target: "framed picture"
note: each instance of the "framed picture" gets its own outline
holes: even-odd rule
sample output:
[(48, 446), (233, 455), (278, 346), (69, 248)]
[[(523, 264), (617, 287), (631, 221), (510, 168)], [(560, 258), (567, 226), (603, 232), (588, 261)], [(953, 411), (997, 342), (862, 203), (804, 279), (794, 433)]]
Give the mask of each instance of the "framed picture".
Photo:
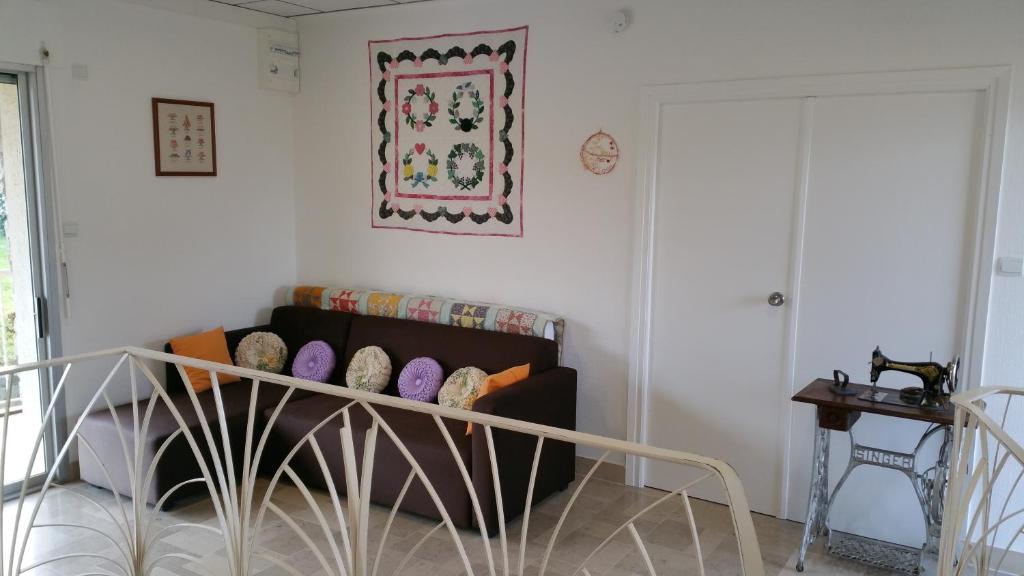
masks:
[(152, 98), (155, 165), (156, 176), (217, 176), (214, 103), (205, 102), (158, 98)]

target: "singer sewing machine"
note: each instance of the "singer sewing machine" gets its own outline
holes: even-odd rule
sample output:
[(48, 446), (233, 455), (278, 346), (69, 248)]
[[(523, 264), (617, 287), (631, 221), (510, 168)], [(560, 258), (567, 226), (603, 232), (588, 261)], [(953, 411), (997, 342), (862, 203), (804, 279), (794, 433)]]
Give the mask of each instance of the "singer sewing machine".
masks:
[(861, 399), (873, 402), (893, 402), (886, 399), (887, 394), (879, 392), (877, 383), (882, 372), (895, 371), (914, 375), (922, 380), (922, 388), (913, 387), (903, 388), (900, 392), (900, 402), (904, 404), (917, 405), (924, 409), (939, 410), (944, 408), (948, 396), (955, 392), (958, 385), (959, 357), (944, 366), (933, 361), (921, 362), (904, 362), (894, 361), (885, 356), (877, 346), (872, 354), (870, 369), (871, 390), (861, 395)]
[[(802, 573), (809, 546), (819, 536), (828, 536), (826, 549), (829, 554), (912, 575), (922, 574), (924, 553), (936, 553), (941, 535), (943, 509), (953, 437), (954, 409), (947, 397), (957, 389), (959, 358), (944, 366), (934, 362), (899, 362), (888, 359), (877, 346), (872, 355), (870, 370), (870, 385), (851, 383), (848, 376), (840, 370), (834, 371), (832, 381), (818, 378), (792, 397), (794, 401), (815, 405), (817, 418), (807, 515), (796, 567)], [(924, 544), (920, 547), (889, 543), (829, 528), (829, 516), (832, 505), (854, 470), (862, 465), (898, 471), (909, 480), (922, 512), (925, 529)], [(853, 427), (863, 413), (929, 423), (913, 451), (905, 452), (862, 444), (855, 439)], [(850, 439), (850, 453), (846, 469), (834, 488), (829, 489), (830, 431), (848, 432)], [(922, 386), (896, 390), (877, 386), (880, 375), (888, 370), (911, 374), (921, 379)], [(932, 462), (932, 437), (941, 438), (937, 458)]]

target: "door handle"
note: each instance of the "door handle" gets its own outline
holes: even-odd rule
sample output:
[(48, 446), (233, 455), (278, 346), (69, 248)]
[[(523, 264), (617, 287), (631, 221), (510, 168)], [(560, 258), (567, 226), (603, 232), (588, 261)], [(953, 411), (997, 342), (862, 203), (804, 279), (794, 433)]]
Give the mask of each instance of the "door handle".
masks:
[(770, 306), (777, 307), (782, 306), (786, 300), (784, 294), (778, 291), (771, 293), (768, 297), (768, 302)]

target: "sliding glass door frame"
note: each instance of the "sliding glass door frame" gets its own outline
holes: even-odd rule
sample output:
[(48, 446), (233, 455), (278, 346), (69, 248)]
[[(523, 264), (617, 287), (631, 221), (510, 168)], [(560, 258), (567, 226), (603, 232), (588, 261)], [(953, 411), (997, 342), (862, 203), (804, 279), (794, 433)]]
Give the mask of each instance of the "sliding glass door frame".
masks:
[[(58, 279), (61, 268), (58, 248), (56, 208), (53, 191), (55, 175), (46, 82), (44, 68), (0, 63), (0, 73), (15, 77), (18, 86), (24, 168), (27, 224), (29, 239), (34, 310), (35, 341), (38, 360), (61, 356), (61, 339), (60, 304), (64, 297)], [(58, 398), (53, 407), (55, 417), (47, 428), (43, 445), (44, 471), (53, 469), (56, 457), (67, 436), (67, 422), (63, 396)], [(40, 370), (39, 377), (41, 412), (45, 412), (53, 398), (53, 387), (61, 375), (50, 370)], [(46, 478), (44, 473), (3, 486), (3, 499), (14, 497), (24, 489), (33, 490), (39, 487)], [(71, 467), (66, 457), (57, 468), (56, 480), (68, 480), (71, 476)]]

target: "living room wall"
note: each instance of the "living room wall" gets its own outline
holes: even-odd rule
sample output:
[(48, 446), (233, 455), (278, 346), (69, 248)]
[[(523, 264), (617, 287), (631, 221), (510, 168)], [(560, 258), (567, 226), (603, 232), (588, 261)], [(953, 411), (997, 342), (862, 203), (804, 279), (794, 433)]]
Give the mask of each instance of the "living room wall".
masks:
[[(568, 319), (564, 363), (580, 369), (579, 429), (624, 438), (635, 238), (637, 90), (641, 85), (729, 79), (1024, 63), (1023, 5), (1014, 1), (907, 0), (902, 2), (657, 0), (626, 2), (614, 0), (515, 1), (450, 0), (299, 19), (304, 80), (295, 108), (295, 142), (297, 270), (299, 282), (425, 292), (521, 305), (561, 313)], [(530, 26), (526, 97), (525, 236), (519, 239), (472, 238), (370, 229), (370, 210), (367, 40), (504, 28), (525, 24)], [(1024, 367), (1024, 281), (997, 276), (994, 280), (985, 382), (1018, 382)], [(1024, 243), (1024, 96), (1017, 90), (1012, 105), (997, 254), (1020, 256)], [(609, 176), (597, 177), (585, 172), (577, 159), (580, 143), (599, 128), (617, 137), (624, 157)], [(634, 24), (620, 35), (609, 32), (605, 18), (625, 6), (630, 8)]]
[[(125, 345), (161, 346), (169, 337), (216, 326), (239, 327), (266, 320), (276, 295), (295, 278), (291, 95), (257, 89), (257, 33), (254, 26), (109, 0), (11, 0), (0, 3), (0, 62), (39, 65), (39, 45), (45, 41), (52, 53), (50, 75), (59, 183), (59, 201), (64, 222), (77, 223), (77, 236), (65, 238), (71, 297), (63, 325), (63, 354), (72, 354)], [(150, 98), (156, 96), (213, 101), (216, 105), (218, 177), (154, 177)], [(67, 401), (73, 415), (84, 401), (72, 390)], [(88, 79), (73, 79), (71, 65), (85, 65)], [(286, 20), (267, 17), (262, 25), (289, 26)], [(221, 14), (245, 13), (221, 5)], [(114, 401), (130, 398), (124, 386)]]

